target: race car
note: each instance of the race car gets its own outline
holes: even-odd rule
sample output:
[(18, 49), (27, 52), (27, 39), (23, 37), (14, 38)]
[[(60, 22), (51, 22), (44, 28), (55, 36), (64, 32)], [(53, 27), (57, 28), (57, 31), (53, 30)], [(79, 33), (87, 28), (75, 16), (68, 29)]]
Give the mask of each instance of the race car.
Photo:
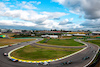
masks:
[(11, 47), (13, 45), (8, 45), (8, 47)]
[(18, 62), (18, 60), (14, 59), (9, 59), (14, 62)]
[(70, 64), (73, 62), (71, 61), (65, 61), (67, 62), (63, 62), (59, 65), (63, 65)]
[(86, 60), (90, 58), (89, 56), (85, 56), (87, 57), (83, 57), (82, 60)]
[(71, 64), (73, 62), (71, 61), (67, 61), (67, 64)]
[(49, 65), (49, 62), (44, 62), (43, 65)]
[(7, 53), (3, 53), (4, 56), (8, 56), (8, 54)]

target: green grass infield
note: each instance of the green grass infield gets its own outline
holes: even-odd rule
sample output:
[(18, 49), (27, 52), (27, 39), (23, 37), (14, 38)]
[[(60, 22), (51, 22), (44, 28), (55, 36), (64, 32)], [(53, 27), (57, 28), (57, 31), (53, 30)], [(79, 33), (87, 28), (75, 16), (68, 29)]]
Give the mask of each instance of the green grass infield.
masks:
[(88, 40), (90, 41), (85, 41), (88, 42), (93, 43), (99, 46), (100, 46), (100, 40)]
[[(65, 48), (62, 50), (61, 49), (58, 49), (56, 48), (56, 51), (55, 48), (52, 48), (52, 49), (44, 49), (48, 47), (42, 47), (42, 48), (38, 48), (30, 45), (24, 47), (24, 48), (19, 49), (11, 53), (11, 56), (15, 57), (15, 58), (22, 59), (22, 60), (30, 60), (30, 61), (50, 60), (50, 59), (57, 59), (68, 55), (80, 50), (80, 49), (77, 48), (73, 48), (71, 49), (71, 48), (70, 49), (67, 49), (67, 48), (66, 49)], [(66, 49), (67, 49), (67, 50)]]
[(84, 45), (84, 44), (74, 41), (74, 39), (50, 39), (45, 43), (44, 43), (47, 39), (46, 38), (43, 40), (36, 43), (46, 44), (51, 45), (66, 46), (80, 46)]

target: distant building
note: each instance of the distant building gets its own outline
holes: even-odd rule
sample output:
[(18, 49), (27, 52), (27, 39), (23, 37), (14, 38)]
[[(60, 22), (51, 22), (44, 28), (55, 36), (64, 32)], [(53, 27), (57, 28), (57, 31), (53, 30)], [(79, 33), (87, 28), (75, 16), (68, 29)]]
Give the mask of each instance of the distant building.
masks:
[(32, 32), (33, 32), (33, 30), (29, 30)]
[(47, 37), (54, 38), (58, 38), (58, 35), (41, 35), (41, 37), (46, 38)]
[(31, 34), (31, 36), (35, 36), (35, 34)]
[(86, 33), (84, 32), (66, 32), (68, 33), (63, 33), (62, 36), (86, 36)]
[(12, 33), (21, 33), (22, 31), (23, 30), (18, 30), (12, 29)]
[(84, 32), (68, 32), (68, 34), (87, 34)]
[[(56, 33), (61, 33), (61, 31), (38, 31), (37, 33), (45, 34), (46, 33), (53, 33), (51, 34)], [(34, 32), (36, 32), (35, 30)]]
[(62, 34), (62, 36), (72, 36), (72, 34)]
[(73, 36), (86, 36), (86, 34), (82, 34), (76, 33), (78, 34), (73, 34)]
[(92, 32), (92, 35), (100, 35), (100, 32)]
[(5, 33), (9, 30), (5, 29), (1, 29), (2, 34), (3, 33)]

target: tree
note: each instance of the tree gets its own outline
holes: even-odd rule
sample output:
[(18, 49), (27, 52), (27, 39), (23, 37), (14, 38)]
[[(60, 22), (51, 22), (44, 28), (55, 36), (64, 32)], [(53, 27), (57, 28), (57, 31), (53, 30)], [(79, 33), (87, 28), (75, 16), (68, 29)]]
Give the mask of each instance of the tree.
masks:
[(63, 32), (62, 28), (61, 31), (62, 32)]
[(87, 30), (87, 32), (90, 32), (90, 30)]
[(10, 30), (10, 29), (6, 31), (8, 32), (13, 32)]
[(57, 31), (55, 28), (53, 31)]
[(22, 32), (27, 32), (27, 30), (22, 30)]

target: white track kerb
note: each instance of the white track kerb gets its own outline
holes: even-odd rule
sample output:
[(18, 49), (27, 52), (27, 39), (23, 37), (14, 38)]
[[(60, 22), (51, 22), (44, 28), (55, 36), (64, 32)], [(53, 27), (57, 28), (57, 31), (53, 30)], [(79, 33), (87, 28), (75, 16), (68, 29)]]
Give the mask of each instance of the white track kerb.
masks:
[(79, 51), (76, 52), (66, 56), (56, 59), (44, 60), (40, 61), (36, 61), (24, 60), (20, 59), (10, 56), (10, 54), (14, 51), (24, 47), (24, 46), (19, 47), (10, 51), (8, 54), (8, 58), (13, 59), (15, 59), (19, 61), (20, 62), (32, 63), (36, 63), (47, 62), (51, 62), (61, 60), (69, 57), (81, 52), (85, 50), (86, 48), (87, 50), (88, 45), (87, 44), (80, 41), (78, 41), (86, 45), (87, 47), (84, 48)]

